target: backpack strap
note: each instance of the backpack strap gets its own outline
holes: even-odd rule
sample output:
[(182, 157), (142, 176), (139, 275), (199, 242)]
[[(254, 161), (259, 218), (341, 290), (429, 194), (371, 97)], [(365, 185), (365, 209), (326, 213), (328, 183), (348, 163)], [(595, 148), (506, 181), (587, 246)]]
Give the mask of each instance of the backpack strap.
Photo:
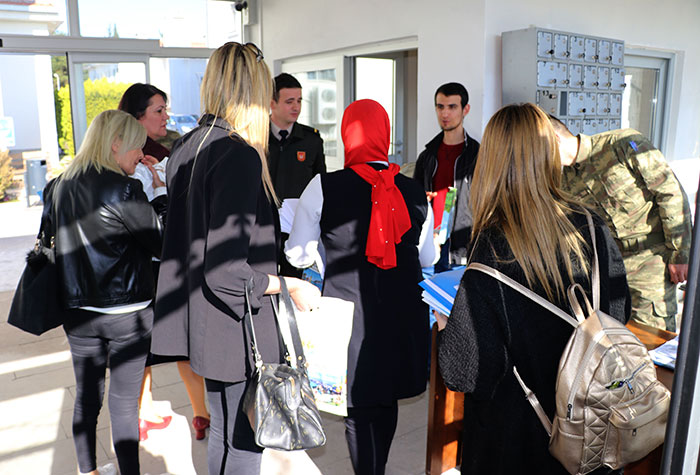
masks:
[(586, 216), (591, 237), (593, 256), (593, 261), (591, 267), (591, 286), (593, 301), (593, 309), (598, 310), (600, 307), (600, 288), (599, 265), (596, 243), (595, 229), (590, 212), (584, 208), (584, 212)]
[(529, 403), (530, 403), (548, 435), (551, 437), (552, 427), (552, 423), (549, 419), (534, 393), (524, 382), (520, 376), (515, 365), (513, 368), (513, 372), (517, 380), (524, 392)]
[(570, 315), (562, 310), (558, 307), (521, 284), (495, 269), (480, 263), (470, 263), (466, 270), (476, 270), (491, 276), (512, 288), (540, 305), (571, 325), (576, 328), (580, 322), (575, 319)]

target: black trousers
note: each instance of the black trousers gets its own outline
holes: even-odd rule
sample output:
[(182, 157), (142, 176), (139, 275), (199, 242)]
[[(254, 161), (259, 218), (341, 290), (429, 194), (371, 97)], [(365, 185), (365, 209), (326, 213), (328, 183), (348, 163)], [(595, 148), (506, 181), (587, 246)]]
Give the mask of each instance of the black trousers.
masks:
[(356, 408), (348, 407), (348, 415), (345, 419), (345, 435), (354, 471), (358, 475), (384, 475), (390, 449), (397, 425), (398, 415), (398, 405), (396, 401), (392, 405)]
[(76, 395), (73, 418), (73, 435), (80, 472), (86, 473), (96, 469), (96, 432), (97, 420), (103, 403), (106, 367), (110, 367), (110, 388), (108, 400), (111, 419), (112, 437), (121, 475), (140, 475), (138, 454), (139, 448), (138, 405), (146, 358), (150, 345), (153, 316), (152, 307), (143, 310), (131, 313), (111, 315), (75, 309), (67, 316), (64, 328), (70, 346), (76, 382)]
[(208, 466), (210, 475), (259, 475), (263, 448), (258, 446), (255, 442), (254, 434), (246, 415), (242, 410), (242, 404), (247, 382), (228, 383), (209, 379), (205, 379), (208, 400), (211, 417), (210, 430), (208, 446)]

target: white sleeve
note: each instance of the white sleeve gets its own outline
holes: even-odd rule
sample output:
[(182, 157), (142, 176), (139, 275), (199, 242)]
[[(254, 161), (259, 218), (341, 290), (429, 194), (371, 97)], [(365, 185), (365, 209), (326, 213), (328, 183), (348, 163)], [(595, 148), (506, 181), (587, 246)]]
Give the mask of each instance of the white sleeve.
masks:
[(142, 184), (143, 189), (150, 203), (154, 199), (153, 176), (148, 167), (141, 163), (136, 164), (135, 172), (129, 177), (139, 180)]
[(305, 268), (311, 266), (317, 258), (319, 240), (321, 232), (320, 225), (321, 214), (323, 206), (323, 193), (320, 174), (316, 174), (309, 183), (302, 194), (297, 205), (293, 223), (289, 238), (285, 245), (285, 255), (290, 264), (298, 268)]
[(427, 207), (428, 211), (422, 227), (418, 245), (419, 255), (419, 259), (421, 267), (429, 267), (435, 264), (439, 255), (436, 251), (436, 246), (433, 234), (434, 221), (432, 207), (429, 202)]

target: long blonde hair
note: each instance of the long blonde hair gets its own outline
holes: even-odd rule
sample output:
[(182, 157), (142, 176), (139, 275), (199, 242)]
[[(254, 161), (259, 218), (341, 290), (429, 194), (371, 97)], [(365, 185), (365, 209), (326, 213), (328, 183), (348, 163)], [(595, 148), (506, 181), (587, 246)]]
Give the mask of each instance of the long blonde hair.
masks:
[(96, 116), (88, 128), (81, 146), (75, 157), (61, 175), (62, 179), (70, 179), (86, 172), (89, 168), (93, 168), (100, 172), (108, 170), (118, 173), (125, 174), (116, 161), (113, 155), (112, 146), (116, 140), (120, 141), (120, 147), (124, 147), (124, 150), (132, 150), (142, 148), (146, 141), (146, 130), (132, 115), (120, 110), (106, 110)]
[(235, 42), (229, 42), (218, 48), (210, 57), (201, 86), (201, 96), (202, 112), (224, 119), (233, 128), (233, 132), (241, 137), (258, 152), (262, 165), (262, 179), (265, 190), (271, 200), (278, 204), (267, 165), (267, 152), (269, 136), (269, 111), (273, 90), (273, 82), (269, 69), (262, 56), (262, 52), (252, 43), (242, 44)]
[(564, 282), (559, 271), (559, 263), (563, 261), (570, 281), (573, 281), (572, 254), (587, 269), (584, 253), (585, 240), (566, 216), (581, 207), (569, 196), (560, 190), (561, 163), (555, 134), (546, 114), (532, 103), (506, 105), (491, 118), (485, 129), (477, 160), (470, 197), (474, 222), (471, 236), (475, 241), (481, 231), (488, 227), (496, 227), (502, 229), (516, 260), (523, 270), (529, 286), (536, 281), (541, 284), (550, 299), (556, 294), (561, 296), (565, 294)]

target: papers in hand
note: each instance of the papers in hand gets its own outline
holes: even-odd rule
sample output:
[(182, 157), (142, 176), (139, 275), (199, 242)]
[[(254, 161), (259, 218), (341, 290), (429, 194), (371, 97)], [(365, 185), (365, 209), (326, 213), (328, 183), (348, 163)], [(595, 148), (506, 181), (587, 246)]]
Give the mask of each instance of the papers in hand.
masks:
[(673, 339), (668, 341), (662, 345), (655, 349), (650, 351), (649, 353), (654, 363), (659, 366), (675, 369), (675, 364), (677, 355), (678, 343), (678, 335)]
[(465, 266), (460, 266), (449, 271), (437, 274), (430, 278), (423, 281), (419, 284), (424, 290), (422, 294), (422, 298), (428, 305), (444, 315), (449, 315), (451, 311), (458, 288), (465, 270)]
[(282, 205), (279, 211), (280, 227), (281, 232), (285, 233), (290, 234), (292, 227), (297, 206), (299, 199), (293, 199), (289, 198), (283, 200)]

